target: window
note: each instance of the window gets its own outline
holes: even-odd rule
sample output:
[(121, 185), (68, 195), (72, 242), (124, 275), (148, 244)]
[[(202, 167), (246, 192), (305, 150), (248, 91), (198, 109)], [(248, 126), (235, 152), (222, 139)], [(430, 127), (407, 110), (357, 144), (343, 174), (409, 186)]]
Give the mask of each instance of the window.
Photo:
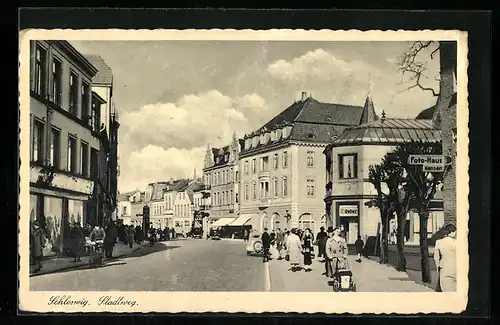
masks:
[(312, 151), (307, 151), (306, 158), (306, 163), (307, 167), (314, 167), (314, 152)]
[(92, 101), (91, 113), (90, 124), (92, 128), (95, 132), (99, 131), (99, 123), (100, 109), (101, 105), (100, 103), (96, 101)]
[(252, 184), (252, 199), (256, 200), (254, 199), (256, 199), (256, 184), (254, 181)]
[(278, 169), (278, 154), (274, 154), (273, 163), (273, 168), (274, 170)]
[(123, 215), (127, 215), (127, 208), (125, 205), (123, 208)]
[(239, 203), (239, 195), (237, 192), (235, 195), (235, 203)]
[(282, 187), (283, 191), (283, 197), (287, 197), (288, 193), (288, 188), (287, 177), (283, 177), (283, 183)]
[(78, 81), (77, 83), (78, 76), (73, 72), (71, 72), (70, 74), (69, 89), (69, 112), (76, 115), (77, 113), (77, 106), (78, 86)]
[(60, 168), (60, 132), (58, 129), (52, 128), (51, 132), (50, 153), (50, 165), (58, 169)]
[(315, 180), (313, 179), (308, 179), (306, 180), (307, 190), (307, 196), (310, 197), (314, 197), (315, 193)]
[(282, 160), (282, 164), (283, 168), (287, 168), (288, 164), (288, 155), (287, 151), (284, 151), (283, 154)]
[(40, 96), (45, 97), (46, 95), (47, 76), (46, 72), (47, 58), (47, 52), (44, 48), (37, 44), (36, 48), (34, 74), (35, 72), (34, 81), (34, 92)]
[(248, 184), (246, 183), (244, 187), (244, 198), (245, 200), (249, 200)]
[(274, 178), (273, 181), (273, 185), (274, 197), (278, 197), (279, 193), (278, 183), (278, 179), (276, 178)]
[(249, 174), (248, 161), (247, 159), (244, 164), (244, 171), (245, 175), (248, 175)]
[(77, 150), (76, 143), (76, 138), (72, 136), (68, 136), (68, 142), (67, 163), (67, 170), (76, 173), (76, 165), (77, 159), (76, 155), (77, 153), (76, 148)]
[(239, 182), (240, 178), (239, 180), (239, 173), (237, 170), (235, 174), (236, 178), (235, 176), (236, 179), (234, 180), (237, 182)]
[(81, 165), (81, 174), (86, 177), (88, 176), (89, 172), (88, 173), (89, 161), (89, 145), (86, 143), (82, 141), (81, 144), (81, 159), (80, 157)]
[(268, 166), (269, 168), (269, 157), (265, 156), (267, 157), (262, 157), (261, 160), (261, 165), (260, 170), (263, 171), (267, 171), (269, 170)]
[(350, 179), (357, 178), (357, 154), (346, 154), (344, 155), (339, 155), (339, 178), (342, 179)]
[(86, 123), (89, 123), (90, 117), (89, 119), (90, 90), (90, 85), (82, 80), (81, 93), (81, 116), (82, 120)]
[(44, 123), (40, 121), (36, 120), (34, 122), (32, 140), (33, 141), (32, 146), (32, 157), (33, 161), (39, 162), (43, 162), (44, 157), (43, 153), (44, 139)]
[(61, 104), (62, 90), (61, 86), (62, 78), (62, 63), (58, 60), (54, 58), (52, 64), (52, 101), (58, 106), (62, 105)]
[(264, 198), (269, 198), (269, 182), (265, 181), (260, 183), (260, 197), (266, 199)]
[[(98, 178), (98, 171), (99, 173), (98, 164), (98, 150), (93, 148), (91, 148), (90, 167), (90, 172), (91, 178), (95, 180), (96, 179)], [(134, 199), (135, 201), (135, 196)]]
[(255, 174), (256, 172), (256, 159), (253, 159), (252, 162), (252, 173)]

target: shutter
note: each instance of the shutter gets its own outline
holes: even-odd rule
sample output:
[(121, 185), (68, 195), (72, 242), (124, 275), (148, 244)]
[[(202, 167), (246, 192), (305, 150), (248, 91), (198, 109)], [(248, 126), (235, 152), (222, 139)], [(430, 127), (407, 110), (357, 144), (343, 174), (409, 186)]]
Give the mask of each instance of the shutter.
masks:
[(343, 173), (343, 156), (339, 155), (337, 156), (338, 158), (339, 174), (339, 179), (342, 179), (344, 174)]
[(354, 163), (353, 161), (354, 165), (353, 167), (354, 171), (354, 178), (358, 178), (358, 154), (356, 154), (358, 153), (354, 154)]

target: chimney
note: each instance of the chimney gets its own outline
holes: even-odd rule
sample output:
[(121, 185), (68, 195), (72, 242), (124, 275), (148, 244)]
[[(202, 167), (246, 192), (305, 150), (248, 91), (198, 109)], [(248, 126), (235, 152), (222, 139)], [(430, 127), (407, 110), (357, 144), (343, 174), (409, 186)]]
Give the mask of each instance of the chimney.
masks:
[(304, 91), (302, 92), (301, 101), (304, 101), (307, 97), (307, 93)]

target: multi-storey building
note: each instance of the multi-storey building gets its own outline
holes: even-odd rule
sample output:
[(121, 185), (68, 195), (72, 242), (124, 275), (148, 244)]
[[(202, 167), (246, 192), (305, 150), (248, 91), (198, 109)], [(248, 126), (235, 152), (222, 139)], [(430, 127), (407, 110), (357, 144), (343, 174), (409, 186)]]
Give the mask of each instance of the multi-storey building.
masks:
[(135, 226), (143, 226), (143, 209), (146, 204), (145, 199), (145, 192), (139, 192), (139, 193), (131, 197), (131, 214), (130, 221), (131, 219), (131, 224)]
[(164, 181), (160, 182), (156, 182), (148, 184), (145, 191), (145, 205), (149, 206), (150, 216), (150, 223), (152, 227), (157, 228), (164, 228), (167, 224), (168, 212), (167, 214), (164, 198), (164, 194), (166, 190), (168, 190), (171, 185), (168, 181)]
[[(387, 153), (391, 152), (400, 144), (411, 141), (426, 142), (441, 142), (441, 132), (432, 126), (432, 120), (416, 119), (386, 119), (383, 112), (381, 118), (376, 117), (371, 99), (364, 108), (364, 115), (370, 117), (358, 126), (347, 129), (330, 143), (325, 150), (326, 194), (324, 198), (328, 225), (340, 227), (345, 234), (348, 244), (354, 244), (359, 234), (366, 243), (369, 237), (375, 238), (380, 227), (380, 213), (377, 207), (371, 207), (368, 203), (377, 198), (376, 190), (369, 181), (369, 166), (379, 164)], [(428, 227), (429, 237), (443, 225), (443, 206), (442, 193), (438, 191), (435, 198), (431, 203)], [(418, 214), (412, 210), (413, 204), (410, 204), (405, 230), (405, 236), (408, 245), (418, 243), (419, 239), (419, 227)], [(395, 218), (388, 227), (395, 231), (396, 227)]]
[(291, 105), (256, 131), (244, 137), (244, 144), (240, 154), (240, 180), (241, 192), (239, 224), (249, 224), (256, 230), (299, 227), (308, 228), (315, 232), (326, 223), (322, 189), (325, 185), (324, 169), (325, 163), (322, 153), (327, 144), (347, 127), (358, 125), (363, 118), (362, 113), (364, 107), (324, 103), (318, 101), (302, 92), (302, 98)]
[(141, 194), (139, 190), (133, 191), (124, 193), (120, 193), (118, 197), (117, 220), (121, 220), (124, 225), (132, 225), (132, 203), (136, 202)]
[(174, 224), (173, 227), (178, 234), (187, 234), (191, 229), (193, 221), (195, 208), (194, 205), (194, 193), (203, 187), (203, 185), (200, 181), (196, 180), (191, 180), (178, 185), (178, 187), (175, 191), (175, 198), (173, 204), (174, 209), (173, 214), (173, 220)]
[(211, 208), (211, 198), (210, 191), (209, 187), (205, 184), (199, 188), (193, 191), (193, 198), (194, 220), (195, 224), (193, 224), (193, 227), (197, 227), (201, 226), (205, 232), (208, 231), (209, 225), (209, 216), (210, 216), (209, 212)]
[(90, 196), (95, 195), (94, 184), (99, 183), (99, 173), (104, 167), (98, 158), (103, 146), (98, 124), (94, 123), (101, 110), (104, 100), (92, 91), (92, 79), (99, 71), (67, 41), (38, 41), (31, 41), (30, 79), (30, 190), (31, 220), (39, 220), (45, 231), (47, 241), (44, 255), (63, 252), (67, 249), (70, 222), (87, 222), (96, 223), (94, 216), (86, 204)]
[(94, 202), (96, 211), (97, 219), (102, 221), (105, 219), (116, 219), (117, 207), (118, 185), (118, 175), (119, 171), (118, 160), (118, 130), (120, 125), (118, 121), (118, 112), (114, 103), (113, 94), (113, 74), (111, 69), (99, 55), (85, 55), (85, 58), (97, 68), (98, 72), (92, 77), (92, 90), (96, 95), (96, 99), (100, 101), (103, 105), (99, 115), (93, 116), (89, 116), (89, 123), (100, 128), (101, 137), (106, 150), (101, 151), (100, 159), (105, 167), (101, 169), (100, 183), (98, 196)]
[(232, 141), (230, 145), (220, 148), (211, 148), (208, 146), (204, 161), (203, 176), (204, 182), (210, 190), (211, 200), (212, 206), (210, 212), (210, 222), (215, 226), (225, 226), (235, 219), (239, 214), (240, 191), (239, 186), (239, 160), (238, 156), (241, 150), (242, 140), (238, 139), (234, 132)]

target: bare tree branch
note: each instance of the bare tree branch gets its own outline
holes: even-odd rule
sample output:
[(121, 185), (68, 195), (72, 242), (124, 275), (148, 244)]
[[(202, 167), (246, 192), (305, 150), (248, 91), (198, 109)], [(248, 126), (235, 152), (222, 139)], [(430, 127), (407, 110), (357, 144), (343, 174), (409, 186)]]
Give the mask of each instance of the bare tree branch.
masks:
[[(424, 77), (425, 79), (429, 79), (424, 73), (426, 70), (426, 64), (417, 60), (417, 56), (425, 49), (430, 47), (435, 42), (431, 41), (415, 41), (410, 47), (407, 52), (402, 55), (398, 64), (398, 71), (401, 71), (402, 77), (407, 74), (411, 75), (409, 80), (414, 81), (414, 84), (403, 90), (395, 94), (396, 95), (417, 87), (424, 91), (429, 91), (435, 96), (439, 96), (439, 93), (430, 87), (426, 87), (421, 84), (421, 78)], [(437, 48), (432, 51), (430, 56), (432, 60), (435, 54), (439, 49), (438, 45)]]

